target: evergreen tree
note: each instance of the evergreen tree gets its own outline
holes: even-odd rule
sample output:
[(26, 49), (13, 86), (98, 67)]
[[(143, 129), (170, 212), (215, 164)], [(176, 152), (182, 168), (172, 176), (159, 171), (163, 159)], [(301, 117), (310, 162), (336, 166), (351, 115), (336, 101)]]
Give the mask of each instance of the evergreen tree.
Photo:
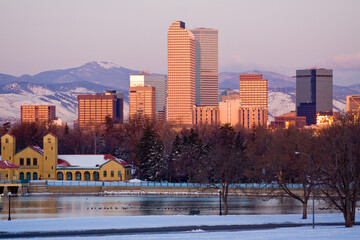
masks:
[(136, 160), (135, 164), (137, 172), (137, 174), (140, 179), (151, 180), (155, 180), (161, 178), (162, 167), (164, 166), (163, 161), (164, 161), (163, 156), (163, 150), (164, 148), (162, 143), (157, 135), (153, 129), (149, 126), (147, 126), (144, 131), (136, 154)]
[(167, 158), (167, 171), (165, 175), (167, 180), (170, 182), (176, 180), (176, 163), (180, 160), (181, 156), (182, 148), (182, 141), (178, 134), (172, 144), (172, 148), (171, 152)]
[(202, 141), (197, 132), (192, 128), (188, 136), (183, 136), (183, 138), (180, 156), (176, 163), (177, 168), (176, 168), (179, 181), (187, 181), (192, 182), (195, 176), (201, 168), (199, 164), (202, 158), (206, 156), (205, 146), (203, 145)]

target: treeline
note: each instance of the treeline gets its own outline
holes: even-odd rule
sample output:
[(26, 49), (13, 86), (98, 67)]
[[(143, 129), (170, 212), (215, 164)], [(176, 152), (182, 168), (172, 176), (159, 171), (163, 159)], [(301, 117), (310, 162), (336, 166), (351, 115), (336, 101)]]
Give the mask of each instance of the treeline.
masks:
[[(312, 193), (312, 187), (316, 186), (316, 197), (326, 199), (343, 212), (346, 226), (351, 227), (355, 222), (356, 203), (359, 195), (360, 177), (360, 121), (351, 115), (343, 115), (341, 119), (329, 126), (319, 129), (301, 129), (293, 128), (272, 130), (260, 127), (249, 130), (238, 127), (210, 125), (195, 126), (191, 128), (181, 128), (162, 122), (134, 120), (128, 123), (120, 125), (112, 125), (110, 120), (105, 126), (94, 129), (82, 130), (71, 128), (66, 125), (61, 126), (44, 124), (19, 124), (11, 126), (7, 123), (0, 128), (2, 134), (9, 132), (16, 136), (18, 151), (29, 145), (42, 145), (43, 136), (51, 132), (59, 138), (59, 154), (111, 154), (132, 164), (135, 170), (135, 177), (145, 180), (177, 182), (193, 182), (206, 184), (210, 187), (219, 188), (224, 204), (224, 213), (228, 214), (227, 201), (230, 185), (247, 182), (268, 183), (277, 183), (278, 188), (268, 192), (270, 196), (282, 194), (294, 198), (303, 204), (303, 218), (306, 218), (307, 203)], [(301, 194), (288, 187), (290, 183), (300, 183), (303, 187)]]

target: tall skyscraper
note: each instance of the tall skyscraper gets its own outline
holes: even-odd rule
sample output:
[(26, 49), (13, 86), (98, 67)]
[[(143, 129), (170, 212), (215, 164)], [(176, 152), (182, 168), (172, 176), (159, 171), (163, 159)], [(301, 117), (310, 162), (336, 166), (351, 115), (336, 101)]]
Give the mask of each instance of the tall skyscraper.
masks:
[(330, 69), (322, 69), (312, 68), (314, 69), (296, 70), (296, 110), (297, 116), (306, 116), (306, 125), (316, 124), (316, 114), (326, 112), (332, 115), (333, 87), (333, 71)]
[(112, 119), (114, 123), (123, 123), (123, 93), (117, 93), (113, 90), (109, 90), (102, 94), (82, 95), (78, 95), (78, 119), (77, 123), (80, 128), (84, 128), (90, 126), (98, 124), (102, 124), (106, 122), (106, 117), (108, 116)]
[(190, 30), (194, 34), (195, 40), (195, 63), (196, 101), (196, 105), (205, 106), (218, 106), (218, 39), (218, 30), (209, 28), (198, 28)]
[(29, 122), (27, 123), (34, 122), (49, 122), (53, 120), (56, 120), (56, 108), (55, 106), (47, 105), (22, 105), (21, 108), (21, 122)]
[(155, 116), (155, 88), (150, 86), (146, 87), (136, 86), (138, 87), (130, 87), (129, 90), (129, 117), (130, 119), (134, 117), (145, 118), (153, 119)]
[(154, 87), (155, 91), (155, 114), (158, 120), (166, 120), (166, 102), (167, 88), (166, 77), (164, 76), (151, 75), (147, 74), (143, 73), (145, 74), (134, 75), (130, 75), (130, 87)]
[(195, 103), (195, 42), (193, 33), (185, 28), (185, 23), (181, 21), (176, 21), (169, 27), (168, 34), (168, 121), (183, 124), (192, 124), (192, 110)]

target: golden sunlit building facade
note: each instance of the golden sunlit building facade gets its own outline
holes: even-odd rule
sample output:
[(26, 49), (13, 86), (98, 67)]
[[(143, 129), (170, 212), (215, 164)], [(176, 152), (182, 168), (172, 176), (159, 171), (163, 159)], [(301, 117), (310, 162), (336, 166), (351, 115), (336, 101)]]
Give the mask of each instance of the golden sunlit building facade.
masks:
[[(259, 108), (266, 109), (267, 112), (268, 106), (268, 79), (263, 79), (261, 74), (239, 74), (239, 97), (241, 101), (243, 106), (250, 107), (255, 107)], [(268, 121), (267, 113), (266, 112), (266, 122)]]
[(245, 106), (258, 107), (267, 108), (268, 106), (268, 80), (264, 79), (263, 79), (261, 74), (240, 74), (239, 77), (239, 97), (241, 100), (243, 105)]
[(169, 27), (168, 34), (168, 121), (180, 124), (192, 124), (192, 110), (195, 103), (195, 41), (193, 33), (185, 28), (185, 23), (181, 21), (176, 21)]
[(53, 120), (56, 120), (56, 107), (51, 105), (22, 105), (21, 108), (21, 122), (25, 122), (29, 123), (34, 122), (49, 122)]
[(240, 107), (239, 110), (239, 117), (240, 125), (241, 125), (245, 128), (249, 129), (255, 126), (263, 126), (267, 127), (267, 109), (262, 107)]
[(77, 123), (80, 128), (83, 128), (100, 124), (105, 124), (107, 116), (111, 118), (114, 123), (123, 123), (123, 93), (117, 93), (113, 90), (109, 90), (102, 94), (96, 94), (78, 95), (78, 119)]
[(129, 117), (130, 119), (134, 117), (153, 119), (155, 116), (155, 88), (153, 87), (130, 87), (129, 90)]

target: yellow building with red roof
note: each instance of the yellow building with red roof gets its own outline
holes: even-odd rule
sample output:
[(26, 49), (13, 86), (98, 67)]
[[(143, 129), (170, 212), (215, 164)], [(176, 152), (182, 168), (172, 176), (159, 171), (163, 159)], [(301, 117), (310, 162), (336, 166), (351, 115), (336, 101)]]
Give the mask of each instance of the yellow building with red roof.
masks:
[[(36, 146), (29, 146), (22, 150), (16, 153), (16, 137), (8, 133), (1, 137), (0, 180), (57, 180), (112, 181), (131, 180), (131, 166), (123, 160), (108, 154), (59, 155), (58, 154), (58, 139), (55, 135), (50, 133), (43, 137), (43, 148)], [(9, 164), (13, 164), (11, 168)]]

